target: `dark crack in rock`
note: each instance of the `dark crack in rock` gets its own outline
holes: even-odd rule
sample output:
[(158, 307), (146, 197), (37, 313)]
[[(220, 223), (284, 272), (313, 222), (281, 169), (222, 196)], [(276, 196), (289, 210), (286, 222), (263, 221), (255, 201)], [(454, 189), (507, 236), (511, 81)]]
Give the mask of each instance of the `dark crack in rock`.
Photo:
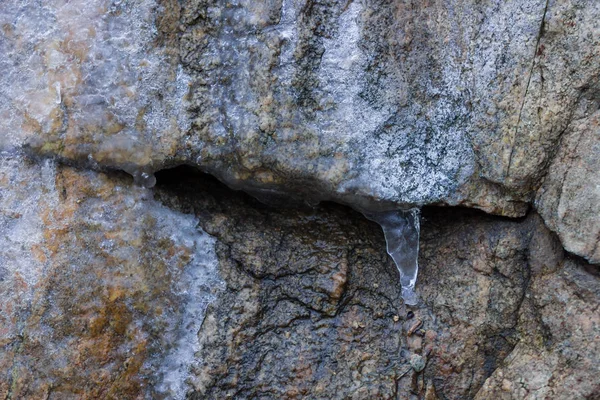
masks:
[[(305, 210), (268, 208), (242, 193), (232, 193), (212, 179), (182, 168), (159, 174), (158, 198), (170, 207), (197, 215), (203, 228), (218, 239), (217, 251), (222, 275), (228, 287), (209, 308), (200, 334), (202, 364), (194, 370), (192, 398), (409, 398), (475, 398), (495, 390), (519, 398), (523, 385), (510, 385), (496, 377), (524, 346), (537, 357), (550, 353), (555, 361), (529, 365), (532, 369), (518, 379), (531, 383), (527, 393), (553, 393), (555, 398), (570, 398), (571, 390), (560, 383), (590, 378), (598, 372), (599, 351), (589, 348), (599, 333), (597, 277), (565, 255), (557, 239), (547, 229), (535, 213), (521, 220), (510, 220), (454, 208), (424, 209), (420, 261), (420, 281), (416, 287), (423, 301), (411, 310), (411, 319), (399, 296), (397, 271), (385, 253), (385, 241), (379, 228), (354, 211), (333, 204)], [(584, 324), (586, 332), (572, 337), (572, 341), (552, 342), (554, 326), (566, 325), (572, 317), (559, 310), (550, 311), (530, 302), (543, 293), (543, 282), (549, 279), (559, 285), (565, 272), (589, 280), (585, 303), (590, 307), (576, 324)], [(599, 393), (593, 383), (578, 387), (579, 399)], [(557, 286), (555, 296), (573, 296), (568, 286)], [(542, 380), (542, 385), (533, 389), (533, 383)]]

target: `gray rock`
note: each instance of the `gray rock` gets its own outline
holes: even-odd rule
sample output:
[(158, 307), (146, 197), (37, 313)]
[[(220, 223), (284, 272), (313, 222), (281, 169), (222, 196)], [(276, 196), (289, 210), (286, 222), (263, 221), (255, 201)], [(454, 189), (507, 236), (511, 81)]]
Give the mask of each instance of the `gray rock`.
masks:
[(410, 364), (416, 373), (423, 371), (426, 365), (426, 361), (421, 355), (417, 354), (412, 354), (410, 358)]
[[(600, 144), (599, 140), (600, 2), (587, 0), (449, 1), (177, 0), (31, 2), (4, 0), (0, 10), (0, 398), (224, 398), (228, 397), (345, 398), (596, 398), (600, 392), (599, 304), (598, 269), (600, 261)], [(457, 208), (424, 208), (420, 242), (418, 301), (411, 320), (400, 297), (398, 273), (387, 253), (381, 229), (350, 208), (317, 202), (332, 200), (367, 213), (433, 205), (464, 206), (518, 219), (512, 220)], [(281, 209), (272, 209), (193, 170), (159, 171), (178, 165), (192, 166)]]
[(557, 232), (566, 250), (586, 258), (592, 263), (600, 264), (600, 118), (600, 114), (597, 110), (599, 97), (597, 92), (589, 95), (591, 100), (581, 100), (582, 106), (564, 133), (561, 145), (542, 186), (539, 190), (536, 200), (536, 206), (550, 228)]
[(1, 12), (4, 30), (0, 112), (5, 122), (1, 125), (0, 143), (4, 148), (25, 146), (36, 154), (53, 155), (90, 167), (123, 169), (138, 178), (140, 185), (153, 185), (152, 171), (179, 164), (195, 165), (237, 188), (242, 188), (267, 202), (289, 197), (311, 202), (333, 200), (367, 210), (402, 208), (437, 203), (468, 206), (507, 216), (524, 215), (584, 94), (597, 84), (600, 4), (583, 0), (536, 0), (482, 3), (461, 0), (433, 3), (351, 1), (346, 3), (301, 1), (233, 2), (146, 0), (138, 3), (70, 2), (65, 7), (25, 5), (12, 1), (3, 3)]

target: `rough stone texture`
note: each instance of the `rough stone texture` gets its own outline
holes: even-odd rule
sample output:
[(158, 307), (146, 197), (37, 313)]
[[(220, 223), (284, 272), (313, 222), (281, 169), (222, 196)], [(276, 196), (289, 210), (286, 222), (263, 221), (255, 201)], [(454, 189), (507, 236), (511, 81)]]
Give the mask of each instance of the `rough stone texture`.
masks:
[(559, 242), (535, 213), (516, 221), (455, 208), (425, 209), (423, 215), (418, 291), (423, 301), (409, 311), (400, 300), (396, 267), (386, 253), (381, 228), (350, 209), (328, 203), (315, 209), (272, 209), (240, 192), (233, 192), (211, 178), (182, 169), (162, 172), (155, 192), (137, 187), (124, 175), (79, 171), (49, 162), (35, 164), (5, 153), (0, 166), (2, 232), (1, 265), (0, 399), (120, 398), (228, 398), (461, 398), (596, 398), (600, 393), (596, 378), (599, 372), (600, 290), (597, 268), (565, 255)]
[(567, 250), (587, 258), (591, 263), (600, 264), (600, 124), (599, 99), (598, 92), (591, 92), (587, 99), (582, 100), (580, 109), (564, 134), (562, 144), (536, 199), (536, 206), (550, 228), (557, 232)]
[(196, 228), (196, 219), (165, 208), (152, 200), (152, 193), (134, 186), (130, 178), (77, 171), (48, 162), (40, 166), (26, 162), (20, 157), (3, 155), (0, 159), (0, 385), (0, 399), (143, 398), (182, 398), (185, 392), (183, 384), (199, 344), (196, 336), (207, 304), (220, 288), (213, 238)]
[[(0, 399), (141, 398), (399, 398), (416, 399), (511, 398), (600, 399), (600, 321), (598, 268), (600, 261), (600, 113), (600, 2), (588, 0), (452, 1), (212, 0), (5, 0), (0, 8)], [(127, 171), (140, 186), (153, 187), (155, 171), (181, 164), (194, 166), (269, 203), (288, 205), (332, 200), (366, 210), (433, 204), (461, 205), (521, 219), (511, 220), (455, 208), (424, 210), (418, 288), (422, 301), (409, 315), (399, 296), (398, 277), (379, 227), (348, 208), (328, 203), (314, 209), (271, 209), (198, 173), (183, 169), (160, 172), (156, 190), (143, 189), (117, 170)]]
[(533, 275), (531, 289), (525, 300), (519, 317), (521, 330), (531, 333), (517, 344), (511, 353), (486, 382), (477, 395), (477, 399), (551, 398), (556, 399), (597, 399), (600, 395), (600, 382), (587, 374), (598, 374), (600, 370), (598, 355), (600, 351), (598, 309), (600, 288), (598, 275), (592, 277), (581, 267), (586, 264), (568, 259), (559, 270)]
[(359, 206), (428, 204), (433, 202), (462, 203), (505, 215), (523, 215), (583, 92), (598, 81), (600, 5), (592, 1), (545, 0), (476, 2), (465, 0), (421, 2), (399, 1), (302, 1), (232, 2), (149, 0), (133, 3), (104, 1), (63, 3), (59, 0), (45, 3), (11, 1), (2, 3), (3, 48), (3, 128), (13, 146), (24, 142), (42, 154), (54, 154), (91, 165), (117, 167), (137, 175), (180, 163), (197, 165), (231, 184), (265, 195), (277, 190), (303, 198), (336, 200)]
[[(10, 0), (0, 8), (2, 64), (0, 115), (0, 144), (4, 149), (25, 146), (37, 154), (50, 155), (95, 168), (119, 168), (131, 173), (141, 185), (153, 186), (152, 172), (176, 164), (194, 164), (236, 188), (242, 188), (269, 202), (285, 196), (304, 201), (334, 200), (362, 209), (393, 208), (436, 203), (460, 204), (507, 216), (523, 216), (558, 149), (561, 136), (569, 129), (582, 99), (597, 93), (600, 53), (600, 3), (586, 0), (542, 0), (475, 2), (467, 0), (419, 2), (403, 1), (327, 1), (275, 0), (264, 2), (232, 1), (227, 2), (156, 0), (121, 2), (105, 0), (36, 3)], [(592, 235), (581, 235), (548, 219), (570, 251), (597, 261), (591, 253), (599, 241)], [(599, 207), (572, 207), (577, 219), (586, 219), (589, 209), (599, 215)], [(577, 236), (580, 243), (574, 246), (571, 236)]]
[(0, 51), (3, 55), (0, 65), (0, 148), (9, 149), (23, 145), (34, 147), (38, 153), (56, 155), (93, 166), (117, 167), (135, 175), (142, 171), (151, 172), (153, 164), (159, 164), (174, 153), (182, 134), (189, 125), (183, 105), (188, 79), (178, 63), (177, 50), (173, 48), (173, 27), (169, 27), (169, 14), (153, 0), (130, 2), (101, 0), (63, 1), (34, 1), (9, 0), (2, 2), (0, 9)]
[[(596, 268), (564, 255), (559, 241), (535, 214), (517, 222), (460, 209), (424, 210), (418, 290), (423, 300), (410, 320), (399, 296), (395, 267), (385, 254), (385, 243), (379, 228), (353, 211), (330, 205), (312, 211), (268, 209), (243, 194), (232, 194), (214, 182), (193, 175), (179, 182), (182, 170), (159, 174), (158, 198), (170, 207), (197, 214), (203, 228), (218, 239), (217, 252), (226, 289), (210, 307), (200, 333), (202, 365), (194, 371), (192, 398), (451, 398), (531, 398), (584, 399), (600, 395), (595, 377), (600, 371), (600, 353), (596, 343), (600, 334), (600, 290)], [(424, 324), (413, 334), (408, 334), (420, 319)]]

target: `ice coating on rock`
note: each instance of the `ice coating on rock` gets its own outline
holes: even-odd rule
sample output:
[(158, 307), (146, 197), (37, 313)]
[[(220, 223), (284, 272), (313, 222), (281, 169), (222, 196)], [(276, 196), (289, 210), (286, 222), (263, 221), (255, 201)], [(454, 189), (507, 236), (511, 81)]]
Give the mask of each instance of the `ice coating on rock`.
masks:
[(183, 103), (189, 80), (170, 48), (171, 44), (157, 29), (157, 12), (168, 18), (168, 11), (155, 0), (129, 1), (106, 0), (36, 1), (7, 0), (2, 2), (0, 10), (0, 52), (3, 56), (0, 60), (0, 148), (13, 148), (26, 144), (38, 153), (54, 155), (88, 164), (90, 153), (97, 165), (121, 169), (124, 165), (151, 166), (170, 154), (181, 133), (189, 127)]
[(418, 271), (418, 260), (419, 246), (420, 224), (419, 217), (421, 212), (417, 207), (409, 210), (397, 210), (366, 214), (366, 217), (380, 224), (383, 230), (386, 241), (388, 254), (391, 256), (399, 271), (402, 297), (407, 305), (417, 305), (418, 298), (415, 292), (415, 287)]
[[(373, 10), (364, 2), (354, 1), (345, 3), (327, 2), (311, 4), (298, 0), (268, 2), (236, 3), (231, 6), (207, 10), (206, 18), (195, 20), (182, 37), (182, 48), (186, 49), (182, 62), (185, 68), (193, 69), (190, 113), (195, 119), (189, 133), (195, 144), (189, 149), (199, 167), (214, 174), (231, 186), (248, 191), (279, 190), (315, 201), (332, 200), (367, 209), (375, 203), (388, 202), (407, 207), (439, 200), (453, 192), (474, 171), (473, 155), (464, 131), (459, 125), (455, 102), (439, 95), (444, 89), (435, 88), (435, 110), (425, 114), (420, 106), (407, 107), (406, 71), (378, 71), (381, 65), (402, 65), (399, 60), (387, 60), (386, 43), (371, 46), (366, 35), (371, 28)], [(207, 32), (200, 45), (196, 40), (196, 31)]]
[[(135, 394), (125, 398), (156, 398), (183, 399), (188, 389), (187, 380), (195, 362), (201, 362), (193, 355), (200, 349), (197, 334), (208, 305), (222, 288), (215, 248), (215, 239), (200, 229), (196, 217), (171, 210), (155, 200), (151, 191), (136, 185), (122, 175), (109, 175), (62, 166), (51, 160), (31, 162), (18, 153), (0, 152), (0, 296), (0, 344), (19, 343), (20, 353), (0, 352), (0, 382), (6, 365), (16, 365), (27, 389), (32, 393), (50, 382), (60, 388), (68, 380), (78, 387), (110, 384), (121, 389), (128, 381), (123, 374), (130, 374), (141, 383)], [(23, 393), (15, 392), (13, 398), (24, 398)], [(41, 315), (32, 320), (29, 315)], [(72, 370), (68, 365), (79, 365)]]
[(198, 335), (208, 304), (214, 300), (214, 292), (225, 288), (224, 284), (218, 277), (218, 260), (215, 251), (215, 238), (203, 232), (197, 227), (198, 221), (193, 217), (170, 210), (163, 206), (155, 203), (156, 210), (160, 212), (161, 218), (158, 219), (158, 228), (171, 230), (175, 225), (177, 229), (172, 231), (171, 239), (178, 243), (183, 243), (193, 250), (191, 262), (185, 267), (178, 279), (173, 281), (173, 293), (182, 299), (182, 314), (180, 322), (165, 335), (164, 342), (166, 346), (173, 346), (169, 352), (158, 357), (159, 363), (156, 372), (158, 383), (155, 390), (170, 399), (184, 399), (188, 389), (186, 381), (190, 375), (190, 367), (202, 361), (194, 357), (200, 346)]
[(133, 178), (135, 184), (144, 188), (149, 189), (155, 186), (156, 182), (156, 178), (151, 170), (146, 168), (136, 168), (138, 167), (131, 168), (125, 167), (124, 170), (130, 174)]
[[(7, 289), (18, 293), (17, 304), (12, 304), (8, 301), (0, 301), (0, 324), (4, 329), (0, 330), (0, 343), (7, 339), (11, 331), (16, 328), (12, 313), (16, 314), (30, 302), (35, 295), (34, 288), (43, 275), (44, 265), (38, 258), (32, 257), (31, 250), (43, 244), (44, 220), (39, 210), (42, 206), (56, 207), (58, 197), (51, 178), (54, 174), (55, 164), (49, 160), (40, 166), (25, 162), (16, 155), (0, 152), (0, 243), (0, 281), (5, 283)], [(0, 286), (0, 298), (6, 299), (3, 292), (4, 287)]]

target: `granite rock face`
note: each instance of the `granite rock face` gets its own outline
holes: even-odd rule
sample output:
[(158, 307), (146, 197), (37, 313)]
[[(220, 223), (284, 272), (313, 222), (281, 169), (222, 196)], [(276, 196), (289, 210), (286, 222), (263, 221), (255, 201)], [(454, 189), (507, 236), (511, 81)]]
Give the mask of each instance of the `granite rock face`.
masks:
[(522, 220), (511, 220), (457, 208), (424, 209), (421, 233), (419, 305), (408, 309), (401, 300), (396, 267), (386, 253), (381, 227), (348, 208), (328, 203), (315, 209), (274, 209), (240, 192), (233, 192), (212, 178), (180, 168), (159, 173), (155, 190), (138, 188), (127, 175), (81, 171), (47, 162), (40, 165), (6, 154), (2, 159), (2, 226), (1, 273), (2, 309), (0, 398), (233, 398), (480, 398), (595, 398), (600, 392), (595, 380), (599, 370), (600, 292), (597, 267), (565, 255), (560, 243), (534, 212)]
[[(26, 2), (11, 0), (3, 3), (0, 14), (2, 59), (0, 143), (5, 150), (24, 146), (36, 155), (55, 156), (84, 167), (124, 169), (146, 187), (154, 185), (153, 171), (181, 164), (194, 165), (235, 187), (271, 202), (290, 197), (310, 203), (331, 199), (366, 211), (437, 204), (463, 205), (506, 216), (523, 216), (553, 162), (563, 135), (569, 131), (583, 99), (597, 93), (600, 53), (600, 4), (585, 0), (544, 0), (477, 2), (462, 0), (415, 3), (407, 1), (242, 1), (212, 2), (207, 0), (79, 1)], [(568, 247), (590, 260), (591, 236), (574, 235), (579, 242)]]
[(581, 101), (582, 105), (564, 135), (561, 145), (536, 198), (536, 206), (550, 228), (557, 232), (567, 250), (583, 256), (593, 263), (600, 264), (600, 115), (598, 109), (600, 96), (597, 91), (590, 96), (592, 100)]
[[(518, 398), (599, 399), (600, 347), (600, 162), (600, 2), (588, 0), (473, 1), (193, 0), (4, 0), (0, 8), (0, 399), (354, 398), (459, 399)], [(401, 299), (396, 267), (388, 256), (381, 228), (359, 214), (423, 206), (416, 307), (407, 307)], [(235, 192), (199, 170), (251, 195)]]
[(199, 345), (197, 334), (207, 305), (222, 286), (218, 273), (214, 239), (197, 228), (197, 219), (168, 209), (153, 200), (151, 192), (132, 185), (131, 179), (88, 172), (81, 172), (47, 162), (40, 166), (25, 162), (21, 157), (13, 155), (0, 157), (0, 241), (0, 399), (79, 398), (182, 398), (187, 388), (183, 386)]
[[(419, 292), (422, 300), (418, 307), (407, 309), (399, 296), (397, 271), (385, 252), (385, 243), (380, 228), (349, 209), (328, 205), (315, 210), (272, 210), (241, 194), (236, 195), (198, 176), (181, 181), (160, 186), (156, 195), (166, 206), (196, 214), (203, 229), (216, 237), (222, 276), (227, 288), (210, 304), (200, 335), (202, 365), (193, 372), (191, 398), (429, 398), (592, 398), (600, 393), (595, 376), (600, 370), (600, 350), (595, 342), (600, 332), (600, 287), (596, 268), (581, 261), (566, 257), (558, 240), (535, 213), (520, 221), (512, 221), (465, 210), (425, 209), (423, 215)], [(182, 172), (158, 180), (168, 182)]]

